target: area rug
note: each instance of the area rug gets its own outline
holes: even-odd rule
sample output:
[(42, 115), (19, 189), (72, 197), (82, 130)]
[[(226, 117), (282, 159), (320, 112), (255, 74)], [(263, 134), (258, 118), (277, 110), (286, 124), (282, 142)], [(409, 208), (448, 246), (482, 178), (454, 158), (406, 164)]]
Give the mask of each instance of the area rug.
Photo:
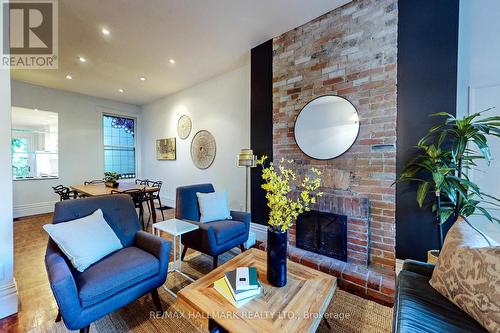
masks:
[[(91, 325), (90, 333), (127, 332), (158, 332), (163, 333), (206, 332), (195, 318), (188, 317), (183, 308), (177, 305), (174, 297), (160, 287), (159, 293), (166, 314), (160, 318), (154, 316), (154, 307), (150, 295), (145, 296), (124, 308), (101, 319)], [(338, 289), (335, 294), (327, 310), (327, 318), (322, 321), (317, 331), (321, 333), (328, 332), (391, 332), (392, 314), (392, 309), (348, 293)], [(202, 276), (211, 270), (212, 258), (197, 252), (187, 256), (182, 266), (185, 273), (195, 279)], [(63, 323), (47, 322), (29, 331), (33, 333), (69, 333)], [(168, 275), (166, 286), (175, 291), (179, 290), (190, 282), (177, 273)], [(219, 257), (219, 262), (222, 263), (237, 255), (239, 251), (235, 249)], [(325, 320), (328, 320), (329, 328)]]

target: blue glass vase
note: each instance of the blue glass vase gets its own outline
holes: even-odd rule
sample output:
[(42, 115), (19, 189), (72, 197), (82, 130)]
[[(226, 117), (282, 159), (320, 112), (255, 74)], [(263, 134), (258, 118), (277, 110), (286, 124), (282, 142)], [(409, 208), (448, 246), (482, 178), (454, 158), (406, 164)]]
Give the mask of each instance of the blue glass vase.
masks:
[(287, 256), (287, 231), (283, 232), (269, 227), (267, 233), (267, 279), (270, 284), (276, 287), (282, 287), (286, 285), (287, 279), (286, 280), (287, 272), (286, 266)]

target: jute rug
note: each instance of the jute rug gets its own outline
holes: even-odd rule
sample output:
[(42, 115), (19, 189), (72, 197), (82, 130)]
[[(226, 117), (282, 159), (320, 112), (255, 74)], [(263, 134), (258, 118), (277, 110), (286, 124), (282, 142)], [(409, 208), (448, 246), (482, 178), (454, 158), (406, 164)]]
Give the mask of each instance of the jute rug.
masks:
[[(176, 333), (205, 332), (196, 318), (189, 317), (183, 309), (175, 303), (175, 298), (160, 287), (159, 292), (165, 312), (164, 316), (160, 318), (154, 316), (154, 307), (150, 295), (145, 296), (124, 308), (101, 319), (91, 325), (91, 333), (126, 332), (147, 332)], [(327, 327), (324, 319), (316, 332), (343, 332), (347, 333), (356, 332), (391, 332), (392, 314), (392, 309), (337, 289), (328, 309), (328, 319), (331, 329)], [(199, 253), (193, 253), (183, 261), (183, 271), (194, 278), (199, 278), (211, 270), (212, 258)], [(63, 323), (47, 322), (31, 330), (32, 333), (69, 333)], [(190, 282), (178, 274), (169, 274), (167, 281), (167, 286), (176, 292)], [(219, 263), (226, 262), (240, 251), (235, 249), (219, 257)]]

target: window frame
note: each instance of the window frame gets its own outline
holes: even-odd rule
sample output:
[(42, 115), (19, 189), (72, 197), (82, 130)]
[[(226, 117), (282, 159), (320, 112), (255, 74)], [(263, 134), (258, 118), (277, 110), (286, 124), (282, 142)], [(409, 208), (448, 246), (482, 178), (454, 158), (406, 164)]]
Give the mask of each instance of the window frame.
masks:
[(96, 107), (99, 120), (100, 146), (100, 151), (99, 156), (100, 160), (99, 163), (103, 169), (101, 173), (104, 178), (105, 167), (104, 146), (104, 126), (103, 124), (104, 116), (118, 117), (132, 119), (134, 120), (134, 125), (135, 129), (134, 134), (135, 161), (135, 178), (126, 178), (121, 179), (121, 181), (133, 181), (137, 178), (140, 173), (140, 157), (141, 159), (140, 150), (140, 115), (136, 113), (112, 109), (106, 107), (102, 107), (98, 106)]

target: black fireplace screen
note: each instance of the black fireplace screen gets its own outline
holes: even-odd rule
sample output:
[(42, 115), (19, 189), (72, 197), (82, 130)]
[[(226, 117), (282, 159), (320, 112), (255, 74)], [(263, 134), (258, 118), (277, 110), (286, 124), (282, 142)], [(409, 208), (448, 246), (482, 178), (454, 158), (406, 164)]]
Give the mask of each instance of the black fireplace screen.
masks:
[(315, 211), (309, 211), (302, 214), (298, 217), (296, 227), (296, 246), (303, 249), (331, 257), (343, 261), (347, 261), (347, 216)]

